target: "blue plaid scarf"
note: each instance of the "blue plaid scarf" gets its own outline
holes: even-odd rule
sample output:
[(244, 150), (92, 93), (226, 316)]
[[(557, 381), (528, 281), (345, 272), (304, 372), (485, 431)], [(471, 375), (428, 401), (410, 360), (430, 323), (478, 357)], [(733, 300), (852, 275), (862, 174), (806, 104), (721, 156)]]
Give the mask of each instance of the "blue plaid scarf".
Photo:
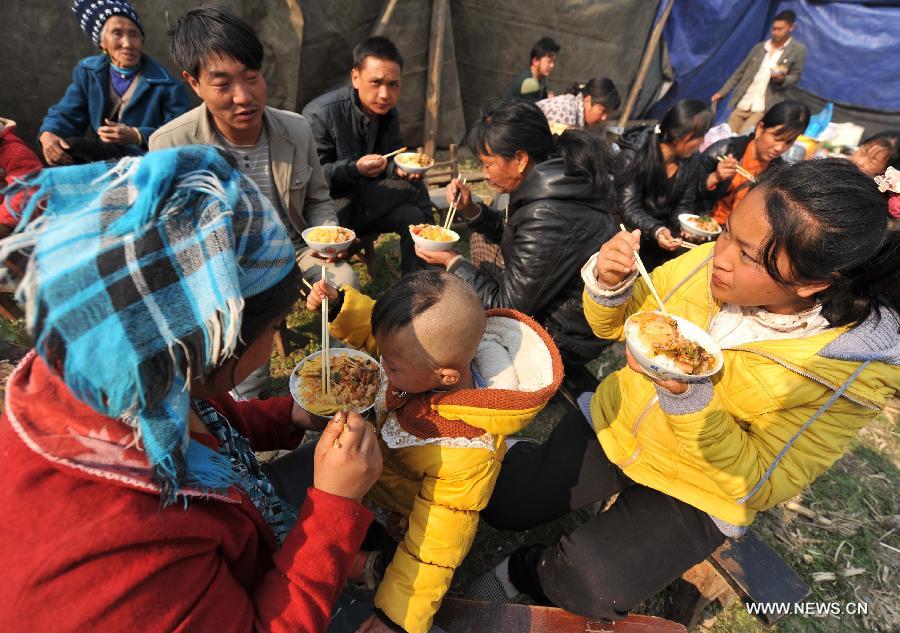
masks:
[[(170, 504), (183, 484), (220, 491), (236, 481), (228, 460), (199, 443), (188, 441), (189, 382), (193, 376), (206, 376), (232, 355), (239, 340), (244, 298), (266, 291), (285, 277), (295, 265), (294, 250), (287, 232), (271, 205), (250, 180), (240, 174), (217, 149), (197, 146), (149, 153), (142, 158), (127, 157), (114, 165), (102, 163), (47, 169), (23, 185), (35, 189), (16, 233), (0, 243), (0, 262), (16, 251), (24, 251), (31, 258), (17, 291), (36, 350), (79, 399), (105, 415), (123, 420), (137, 430), (165, 504)], [(40, 216), (33, 219), (39, 202), (45, 207)]]

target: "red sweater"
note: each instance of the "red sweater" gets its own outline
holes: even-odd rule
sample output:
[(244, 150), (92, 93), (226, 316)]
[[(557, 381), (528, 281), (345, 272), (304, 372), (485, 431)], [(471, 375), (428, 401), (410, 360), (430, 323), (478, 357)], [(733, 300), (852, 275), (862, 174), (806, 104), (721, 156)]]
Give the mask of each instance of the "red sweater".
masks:
[[(371, 514), (357, 502), (312, 489), (300, 510), (298, 521), (278, 551), (271, 531), (249, 499), (232, 487), (227, 496), (190, 497), (188, 510), (180, 502), (161, 510), (157, 493), (143, 489), (140, 465), (131, 449), (108, 438), (108, 430), (118, 433), (125, 425), (98, 414), (72, 396), (62, 381), (32, 352), (9, 378), (5, 415), (0, 422), (0, 500), (2, 535), (0, 539), (0, 631), (188, 631), (325, 631), (330, 618), (331, 606), (342, 589), (351, 563), (371, 520)], [(259, 451), (291, 447), (290, 397), (237, 403), (226, 395), (211, 402)], [(94, 467), (92, 460), (102, 461), (122, 447), (114, 466)], [(92, 427), (91, 434), (73, 439), (72, 428)], [(72, 452), (74, 440), (89, 449)], [(213, 444), (212, 436), (194, 437)]]
[[(28, 174), (41, 170), (42, 164), (36, 155), (27, 147), (23, 141), (11, 132), (8, 131), (0, 137), (0, 169), (5, 173), (3, 177), (7, 185), (11, 185)], [(20, 213), (27, 203), (29, 193), (26, 189), (12, 196), (5, 197), (0, 193), (0, 224), (14, 228), (18, 221), (18, 217), (14, 217), (11, 212)]]

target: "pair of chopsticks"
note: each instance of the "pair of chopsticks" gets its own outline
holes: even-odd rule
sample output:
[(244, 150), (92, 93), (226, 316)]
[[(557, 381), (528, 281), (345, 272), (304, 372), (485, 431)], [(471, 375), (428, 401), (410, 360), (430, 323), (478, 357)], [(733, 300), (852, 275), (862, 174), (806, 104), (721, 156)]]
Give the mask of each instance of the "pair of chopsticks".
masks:
[[(755, 175), (750, 172), (738, 164), (736, 167), (737, 172), (750, 182), (755, 183), (757, 182)], [(722, 156), (717, 156), (717, 160), (722, 163), (726, 158)]]
[[(444, 230), (449, 230), (455, 217), (456, 212), (459, 202), (461, 198), (461, 190), (459, 190), (456, 195), (453, 202), (448, 210), (448, 213), (443, 226)], [(465, 186), (468, 180), (464, 177), (461, 181), (461, 185)]]
[(387, 159), (404, 152), (409, 149), (405, 146), (386, 154), (382, 155), (382, 158)]
[[(661, 298), (660, 297), (636, 249), (634, 249), (634, 255), (639, 272), (659, 305), (663, 315), (668, 316), (668, 313)], [(624, 232), (629, 233), (625, 227), (624, 224), (620, 224), (620, 229)]]
[[(321, 307), (322, 327), (322, 366), (322, 391), (323, 395), (327, 395), (330, 391), (330, 347), (328, 327), (328, 323), (329, 303), (327, 294), (324, 295)], [(327, 283), (326, 269), (322, 265), (322, 281)]]

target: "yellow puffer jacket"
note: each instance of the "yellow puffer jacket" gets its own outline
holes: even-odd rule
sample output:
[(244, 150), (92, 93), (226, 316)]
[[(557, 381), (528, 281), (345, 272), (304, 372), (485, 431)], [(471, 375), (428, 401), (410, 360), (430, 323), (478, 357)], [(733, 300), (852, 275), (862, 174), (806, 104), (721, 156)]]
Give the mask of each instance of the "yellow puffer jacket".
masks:
[[(475, 536), (479, 512), (488, 504), (505, 452), (504, 437), (523, 429), (554, 395), (562, 379), (562, 362), (550, 335), (529, 317), (510, 309), (488, 310), (486, 331), (473, 363), (487, 388), (405, 395), (388, 393), (386, 404), (392, 408), (379, 416), (379, 433), (384, 462), (383, 474), (366, 499), (408, 519), (407, 530), (375, 596), (375, 605), (409, 633), (426, 633), (456, 570), (467, 554)], [(369, 320), (375, 301), (345, 286), (341, 311), (331, 324), (330, 332), (345, 342), (378, 355)]]
[[(836, 327), (806, 338), (762, 341), (724, 350), (724, 369), (713, 378), (709, 403), (677, 415), (662, 411), (654, 384), (648, 377), (624, 367), (602, 381), (591, 401), (593, 424), (606, 455), (633, 480), (684, 501), (732, 525), (750, 525), (756, 513), (798, 494), (840, 457), (855, 434), (880, 411), (900, 387), (900, 343), (897, 314), (882, 309), (880, 320), (871, 318), (856, 328)], [(698, 248), (654, 270), (652, 279), (670, 312), (708, 329), (719, 308), (710, 291), (712, 245)], [(659, 309), (644, 281), (638, 281), (628, 302), (614, 308), (601, 305), (585, 290), (584, 307), (586, 317), (597, 337), (622, 340), (624, 320), (635, 311)], [(842, 387), (846, 390), (816, 417), (817, 413)], [(691, 400), (692, 386), (685, 398)]]

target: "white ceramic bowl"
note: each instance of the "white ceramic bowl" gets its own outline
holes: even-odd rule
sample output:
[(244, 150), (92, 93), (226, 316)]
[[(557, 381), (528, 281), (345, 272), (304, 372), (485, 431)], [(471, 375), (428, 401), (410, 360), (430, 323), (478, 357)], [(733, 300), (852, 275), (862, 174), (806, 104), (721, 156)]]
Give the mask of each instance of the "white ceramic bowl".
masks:
[(349, 229), (343, 229), (349, 231), (352, 235), (349, 239), (344, 241), (335, 243), (325, 242), (319, 242), (310, 240), (308, 236), (314, 229), (334, 229), (340, 227), (326, 226), (316, 226), (307, 228), (302, 232), (301, 236), (310, 248), (317, 253), (325, 255), (331, 255), (348, 249), (355, 239), (355, 232)]
[(701, 217), (699, 215), (687, 213), (678, 214), (678, 218), (683, 232), (701, 238), (716, 238), (721, 232), (721, 227), (717, 227), (717, 231), (709, 231), (702, 229), (690, 222), (690, 219)]
[(430, 169), (434, 164), (434, 158), (428, 157), (429, 161), (427, 165), (421, 165), (414, 161), (407, 163), (403, 162), (405, 157), (406, 159), (413, 158), (420, 156), (426, 156), (423, 154), (421, 155), (415, 152), (404, 152), (394, 157), (395, 165), (407, 173), (418, 174), (424, 173)]
[[(292, 372), (289, 379), (289, 390), (295, 402), (302, 408), (308, 411), (307, 406), (307, 402), (300, 389), (299, 378), (299, 369), (308, 361), (318, 357), (322, 354), (321, 350), (309, 355), (299, 362)], [(385, 385), (386, 377), (383, 369), (378, 361), (366, 353), (358, 350), (347, 348), (334, 348), (329, 351), (332, 358), (342, 355), (365, 359), (374, 362), (379, 368), (381, 376), (381, 381), (379, 387), (379, 392)], [(375, 401), (369, 406), (355, 410), (360, 414), (364, 414), (374, 407)], [(320, 414), (313, 413), (313, 414), (321, 417)]]
[(626, 320), (624, 328), (626, 345), (634, 358), (638, 363), (649, 375), (662, 380), (676, 380), (684, 382), (695, 382), (713, 375), (721, 370), (724, 360), (722, 352), (717, 343), (701, 328), (687, 320), (672, 314), (668, 315), (677, 322), (679, 331), (683, 336), (698, 343), (709, 353), (715, 357), (715, 364), (711, 370), (701, 374), (686, 374), (675, 369), (671, 360), (661, 355), (653, 355), (652, 351), (645, 347), (637, 335), (638, 326), (633, 320), (636, 315), (642, 313), (635, 313)]
[(409, 231), (414, 243), (424, 251), (447, 251), (453, 249), (460, 238), (459, 234), (447, 228), (447, 232), (454, 238), (450, 241), (440, 241), (427, 239), (416, 234), (413, 230), (414, 225), (410, 225)]

